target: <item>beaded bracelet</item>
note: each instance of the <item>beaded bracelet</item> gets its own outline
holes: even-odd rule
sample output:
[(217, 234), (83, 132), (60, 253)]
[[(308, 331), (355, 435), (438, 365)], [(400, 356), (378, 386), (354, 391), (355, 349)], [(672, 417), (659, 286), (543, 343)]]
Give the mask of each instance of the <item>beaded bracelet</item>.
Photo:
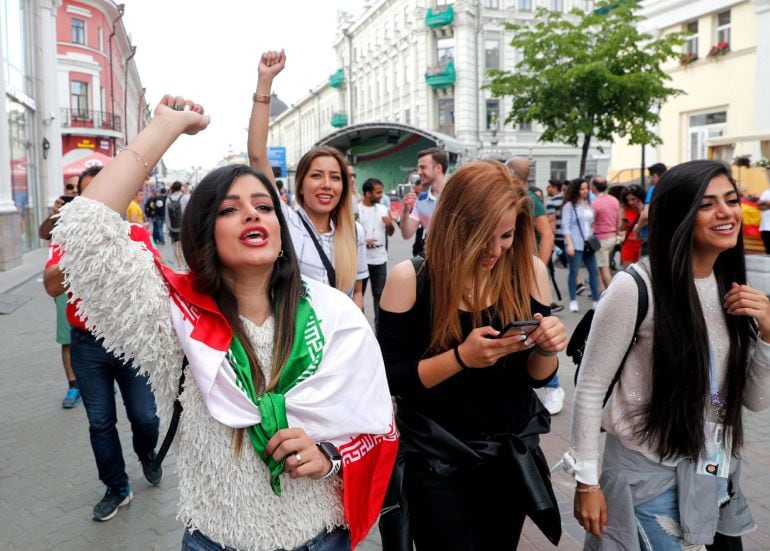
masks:
[(459, 345), (454, 347), (454, 354), (457, 361), (457, 362), (463, 370), (467, 370), (468, 366), (463, 362), (460, 356), (459, 349)]
[(579, 493), (590, 493), (598, 491), (602, 490), (601, 489), (600, 485), (594, 485), (583, 488), (579, 487), (575, 487), (575, 491)]
[(137, 161), (143, 164), (145, 169), (146, 178), (150, 173), (150, 168), (147, 162), (142, 155), (135, 150), (131, 148), (127, 147), (123, 147), (121, 151), (128, 151), (132, 153)]

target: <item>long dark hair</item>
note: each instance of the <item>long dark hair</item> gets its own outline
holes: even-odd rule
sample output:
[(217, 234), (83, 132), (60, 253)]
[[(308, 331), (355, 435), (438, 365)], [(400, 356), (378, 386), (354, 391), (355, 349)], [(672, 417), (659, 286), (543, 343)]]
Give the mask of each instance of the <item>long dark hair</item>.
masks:
[[(728, 167), (721, 162), (698, 160), (681, 164), (667, 171), (658, 182), (650, 205), (649, 226), (650, 263), (655, 309), (651, 400), (643, 409), (643, 421), (640, 428), (645, 441), (655, 448), (661, 458), (698, 457), (704, 449), (704, 419), (710, 393), (709, 341), (701, 303), (694, 283), (693, 266), (693, 240), (694, 226), (702, 198), (709, 183), (715, 176), (724, 175), (735, 185)], [(753, 320), (746, 316), (725, 315), (725, 320), (730, 339), (727, 367), (724, 422), (732, 428), (734, 454), (740, 450), (743, 438), (742, 407), (746, 378), (748, 351), (757, 334)], [(727, 292), (733, 282), (745, 284), (746, 274), (743, 239), (740, 232), (736, 246), (719, 254), (713, 268), (721, 297)]]
[(564, 193), (564, 204), (569, 203), (576, 207), (580, 197), (580, 189), (584, 183), (588, 184), (584, 179), (580, 178), (575, 179), (571, 180), (563, 191)]
[[(288, 358), (294, 341), (295, 314), (303, 289), (298, 263), (287, 224), (282, 212), (280, 200), (274, 188), (264, 175), (245, 165), (229, 165), (216, 169), (205, 176), (195, 188), (183, 215), (181, 234), (181, 240), (184, 257), (194, 276), (196, 290), (213, 297), (219, 308), (244, 348), (249, 360), (255, 388), (259, 393), (274, 388)], [(226, 196), (236, 178), (249, 174), (260, 180), (269, 194), (279, 222), (283, 254), (275, 263), (269, 282), (271, 308), (274, 316), (275, 330), (271, 381), (265, 381), (256, 354), (247, 337), (239, 315), (236, 297), (223, 276), (222, 265), (217, 253), (214, 237), (214, 232), (219, 206)]]

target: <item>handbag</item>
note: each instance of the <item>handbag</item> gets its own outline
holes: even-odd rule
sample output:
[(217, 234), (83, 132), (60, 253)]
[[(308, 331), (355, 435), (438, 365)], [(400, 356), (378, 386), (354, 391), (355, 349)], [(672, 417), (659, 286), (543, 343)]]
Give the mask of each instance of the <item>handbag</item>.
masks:
[(578, 227), (581, 237), (584, 241), (584, 254), (593, 254), (597, 252), (601, 249), (601, 244), (598, 238), (593, 234), (586, 238), (583, 233), (582, 229), (582, 225), (578, 214), (576, 208), (575, 210), (576, 216), (578, 224), (577, 223)]

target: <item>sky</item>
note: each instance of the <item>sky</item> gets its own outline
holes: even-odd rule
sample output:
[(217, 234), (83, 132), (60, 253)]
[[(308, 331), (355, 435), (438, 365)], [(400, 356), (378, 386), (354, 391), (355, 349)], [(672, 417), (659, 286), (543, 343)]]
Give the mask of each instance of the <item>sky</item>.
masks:
[(273, 89), (284, 102), (291, 105), (321, 83), (338, 68), (333, 46), (336, 33), (336, 17), (339, 9), (360, 15), (364, 0), (220, 0), (210, 3), (181, 0), (122, 0), (125, 5), (124, 24), (137, 50), (135, 59), (148, 102), (153, 110), (165, 93), (186, 96), (203, 105), (212, 120), (208, 129), (195, 136), (182, 136), (163, 157), (170, 170), (182, 170), (193, 166), (212, 167), (231, 150), (237, 153), (246, 150), (247, 127), (253, 93), (256, 88), (258, 60), (262, 51), (283, 48), (287, 54), (287, 66), (273, 83)]

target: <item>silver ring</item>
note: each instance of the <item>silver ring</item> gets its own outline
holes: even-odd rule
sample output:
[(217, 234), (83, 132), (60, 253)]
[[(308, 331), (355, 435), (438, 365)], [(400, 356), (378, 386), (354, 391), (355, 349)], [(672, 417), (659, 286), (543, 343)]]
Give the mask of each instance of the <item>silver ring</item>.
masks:
[(296, 452), (295, 456), (294, 456), (298, 466), (302, 464), (302, 458), (300, 454)]

